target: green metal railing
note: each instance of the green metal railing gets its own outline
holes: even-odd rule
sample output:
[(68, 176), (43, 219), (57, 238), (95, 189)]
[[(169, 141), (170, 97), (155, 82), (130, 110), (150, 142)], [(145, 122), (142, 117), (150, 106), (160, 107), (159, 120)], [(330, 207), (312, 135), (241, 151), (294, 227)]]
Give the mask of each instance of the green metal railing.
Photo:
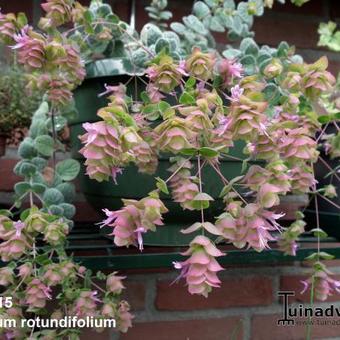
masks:
[[(119, 270), (126, 269), (136, 269), (169, 268), (173, 266), (172, 262), (185, 259), (180, 253), (184, 251), (185, 247), (179, 246), (170, 247), (166, 246), (145, 246), (143, 253), (135, 248), (118, 248), (113, 244), (113, 240), (100, 233), (97, 227), (89, 225), (77, 225), (72, 231), (68, 238), (69, 240), (68, 251), (74, 254), (75, 260), (90, 268), (100, 270), (112, 268)], [(277, 250), (275, 242), (271, 242), (272, 249), (265, 251), (259, 253), (253, 250), (238, 250), (227, 245), (220, 246), (226, 251), (226, 256), (220, 257), (219, 261), (222, 265), (235, 264), (277, 264), (286, 262), (301, 261), (316, 251), (316, 239), (309, 233), (304, 233), (300, 239), (300, 246), (296, 256), (288, 256)], [(340, 243), (334, 238), (330, 237), (322, 240), (322, 250), (332, 255), (336, 258), (340, 258)]]

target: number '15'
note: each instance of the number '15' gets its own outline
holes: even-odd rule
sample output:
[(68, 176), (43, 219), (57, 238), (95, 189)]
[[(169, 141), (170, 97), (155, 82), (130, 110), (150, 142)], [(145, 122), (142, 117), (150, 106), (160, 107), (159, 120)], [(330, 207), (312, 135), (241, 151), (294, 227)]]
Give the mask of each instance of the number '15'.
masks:
[(13, 305), (12, 297), (0, 297), (0, 308), (4, 308), (3, 307), (7, 308), (11, 308)]

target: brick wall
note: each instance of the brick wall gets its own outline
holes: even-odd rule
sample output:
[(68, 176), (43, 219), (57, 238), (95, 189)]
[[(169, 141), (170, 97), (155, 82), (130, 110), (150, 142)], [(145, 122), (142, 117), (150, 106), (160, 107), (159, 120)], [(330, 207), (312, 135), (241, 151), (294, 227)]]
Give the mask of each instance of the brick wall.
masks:
[[(135, 317), (134, 327), (125, 335), (120, 336), (107, 330), (101, 334), (89, 332), (82, 336), (82, 340), (94, 339), (99, 340), (137, 340), (141, 339), (156, 340), (225, 340), (229, 339), (258, 340), (297, 340), (305, 338), (306, 326), (278, 327), (277, 321), (283, 309), (277, 296), (279, 290), (296, 290), (295, 304), (308, 303), (308, 294), (302, 296), (298, 293), (301, 289), (301, 281), (308, 273), (309, 269), (303, 262), (290, 265), (261, 267), (255, 266), (226, 268), (222, 276), (222, 288), (214, 290), (208, 299), (189, 295), (182, 283), (170, 285), (176, 274), (170, 271), (139, 274), (128, 273), (128, 280), (126, 293), (134, 311)], [(276, 46), (282, 39), (296, 45), (297, 49), (309, 62), (325, 54), (329, 57), (331, 70), (336, 74), (340, 69), (340, 54), (330, 52), (317, 47), (317, 28), (319, 22), (331, 19), (340, 22), (340, 0), (312, 0), (300, 9), (290, 5), (275, 5), (273, 11), (267, 11), (266, 16), (255, 20), (256, 40), (260, 43)], [(15, 150), (11, 150), (4, 158), (0, 159), (0, 205), (10, 201), (12, 195), (11, 190), (18, 178), (12, 174), (12, 168), (15, 163)], [(25, 11), (30, 19), (36, 21), (40, 14), (40, 1), (0, 0), (0, 7), (3, 12), (14, 11)], [(340, 326), (313, 326), (312, 339), (340, 339)], [(100, 218), (95, 211), (88, 206), (80, 193), (78, 197), (78, 211), (76, 219), (82, 221), (98, 221)], [(186, 0), (168, 0), (176, 19), (190, 12), (192, 1)], [(125, 0), (109, 1), (114, 4), (114, 8), (123, 20), (129, 17), (129, 1)], [(144, 0), (137, 0), (138, 28), (147, 20), (143, 8), (148, 1)], [(333, 261), (328, 264), (334, 272), (340, 275), (339, 261)], [(340, 307), (340, 295), (335, 295), (330, 299)], [(218, 42), (223, 43), (225, 38), (218, 34)], [(84, 5), (89, 1), (83, 0)]]

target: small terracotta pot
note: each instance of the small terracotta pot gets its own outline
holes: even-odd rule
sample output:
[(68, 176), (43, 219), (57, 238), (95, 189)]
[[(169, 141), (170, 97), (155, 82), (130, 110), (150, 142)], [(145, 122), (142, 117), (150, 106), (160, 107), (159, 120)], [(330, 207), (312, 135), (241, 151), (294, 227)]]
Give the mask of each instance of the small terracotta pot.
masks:
[(0, 132), (0, 157), (1, 157), (5, 154), (6, 148), (6, 142), (7, 136), (5, 134), (1, 134)]

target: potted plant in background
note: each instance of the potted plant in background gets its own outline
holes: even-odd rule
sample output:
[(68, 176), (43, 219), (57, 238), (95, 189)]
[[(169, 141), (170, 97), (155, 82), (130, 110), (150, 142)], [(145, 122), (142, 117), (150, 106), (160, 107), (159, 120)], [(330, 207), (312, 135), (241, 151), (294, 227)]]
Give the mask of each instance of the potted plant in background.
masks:
[(29, 94), (26, 88), (28, 82), (27, 77), (17, 66), (2, 64), (0, 75), (0, 153), (2, 156), (5, 152), (6, 140), (12, 136), (14, 131), (29, 127), (33, 113), (37, 108), (40, 102), (41, 98), (37, 92)]

